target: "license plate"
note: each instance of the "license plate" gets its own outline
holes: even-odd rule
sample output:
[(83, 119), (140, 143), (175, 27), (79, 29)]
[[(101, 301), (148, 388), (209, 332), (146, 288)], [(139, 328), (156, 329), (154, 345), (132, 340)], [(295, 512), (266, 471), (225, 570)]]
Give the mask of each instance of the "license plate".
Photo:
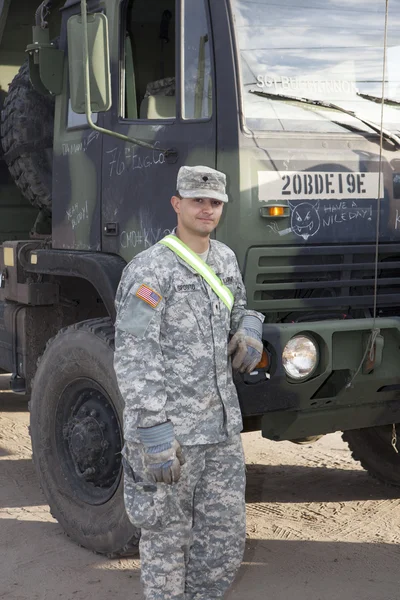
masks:
[[(258, 171), (259, 202), (274, 200), (298, 200), (359, 199), (377, 199), (378, 193), (379, 174), (362, 172), (323, 172), (269, 171)], [(383, 178), (382, 176), (380, 197), (383, 197)]]

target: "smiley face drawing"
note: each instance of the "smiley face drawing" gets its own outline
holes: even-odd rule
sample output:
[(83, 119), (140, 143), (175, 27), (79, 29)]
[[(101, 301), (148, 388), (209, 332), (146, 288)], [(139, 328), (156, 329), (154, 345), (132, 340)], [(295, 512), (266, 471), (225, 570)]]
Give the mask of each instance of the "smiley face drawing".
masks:
[(319, 231), (321, 224), (320, 216), (317, 210), (319, 207), (319, 202), (313, 203), (307, 202), (303, 202), (295, 205), (289, 202), (291, 210), (291, 231), (296, 235), (303, 238), (306, 241), (313, 236)]

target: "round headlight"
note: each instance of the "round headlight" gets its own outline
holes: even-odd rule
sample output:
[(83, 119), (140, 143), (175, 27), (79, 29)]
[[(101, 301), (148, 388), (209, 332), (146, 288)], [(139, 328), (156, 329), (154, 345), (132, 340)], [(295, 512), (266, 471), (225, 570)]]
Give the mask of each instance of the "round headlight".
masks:
[(282, 360), (285, 371), (289, 377), (296, 380), (300, 380), (309, 377), (317, 367), (319, 358), (318, 348), (315, 342), (309, 337), (303, 335), (299, 335), (293, 337), (286, 345), (282, 354)]

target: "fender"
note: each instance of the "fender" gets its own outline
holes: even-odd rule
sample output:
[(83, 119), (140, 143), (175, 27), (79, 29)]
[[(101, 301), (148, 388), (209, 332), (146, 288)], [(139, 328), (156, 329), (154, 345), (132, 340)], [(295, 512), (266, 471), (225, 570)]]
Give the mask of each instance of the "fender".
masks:
[(23, 266), (26, 271), (42, 274), (82, 278), (92, 284), (101, 298), (111, 319), (115, 322), (116, 312), (114, 302), (116, 292), (126, 261), (118, 255), (95, 252), (87, 252), (51, 249), (32, 250), (28, 260)]

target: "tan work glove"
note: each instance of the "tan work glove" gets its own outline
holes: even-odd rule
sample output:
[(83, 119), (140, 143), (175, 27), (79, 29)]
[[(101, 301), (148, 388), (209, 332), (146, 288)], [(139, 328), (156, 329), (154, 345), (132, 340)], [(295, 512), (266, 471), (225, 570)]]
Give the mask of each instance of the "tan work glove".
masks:
[(228, 345), (228, 357), (233, 354), (232, 365), (233, 369), (237, 370), (242, 373), (248, 373), (252, 372), (261, 359), (263, 351), (262, 336), (262, 323), (258, 318), (252, 315), (248, 315), (243, 318), (239, 328), (230, 341)]
[(146, 469), (150, 479), (155, 482), (169, 484), (175, 483), (180, 479), (181, 467), (184, 463), (181, 446), (175, 438), (172, 422), (168, 421), (167, 422), (148, 428), (138, 428), (139, 437), (144, 447), (144, 461)]

